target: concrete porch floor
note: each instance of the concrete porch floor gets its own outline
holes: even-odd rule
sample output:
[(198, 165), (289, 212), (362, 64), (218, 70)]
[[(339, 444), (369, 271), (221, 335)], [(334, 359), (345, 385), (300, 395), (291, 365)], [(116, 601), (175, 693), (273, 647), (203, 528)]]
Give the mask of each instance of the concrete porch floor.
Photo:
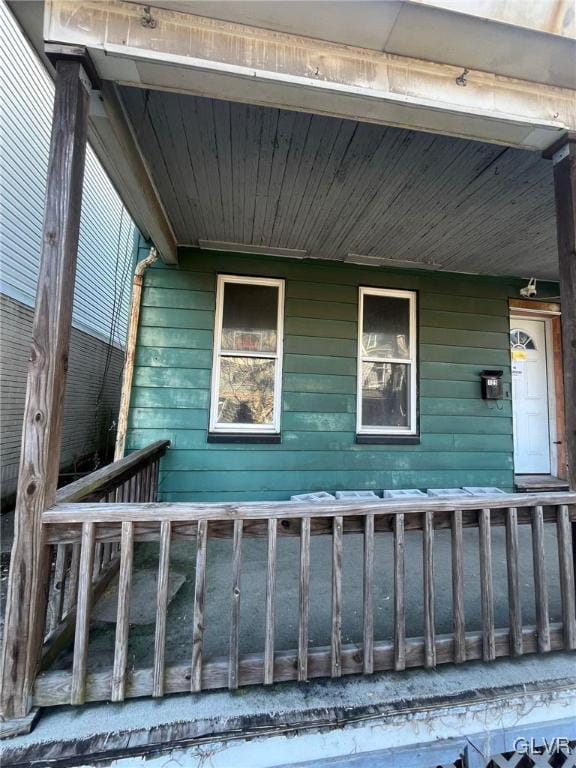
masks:
[(144, 763), (151, 768), (270, 768), (278, 766), (331, 766), (373, 768), (427, 768), (454, 763), (466, 750), (476, 759), (468, 765), (486, 765), (478, 758), (512, 749), (513, 739), (550, 736), (573, 739), (576, 732), (576, 666), (574, 653), (557, 653), (548, 655), (498, 660), (491, 664), (473, 662), (462, 666), (446, 665), (436, 670), (412, 670), (401, 673), (380, 673), (367, 677), (353, 676), (335, 681), (316, 681), (306, 684), (286, 683), (265, 688), (258, 686), (238, 690), (178, 695), (159, 700), (132, 700), (123, 704), (89, 705), (79, 708), (62, 707), (44, 711), (32, 733), (0, 743), (0, 760), (3, 766), (93, 766), (114, 764), (120, 768), (136, 768)]
[[(210, 539), (208, 549), (204, 659), (227, 655), (231, 601), (231, 540)], [(242, 546), (240, 653), (264, 652), (267, 540), (245, 539)], [(158, 561), (158, 544), (140, 543), (135, 546), (134, 568), (137, 573), (147, 572), (149, 579), (134, 581), (133, 603), (134, 621), (130, 628), (128, 663), (129, 669), (153, 666), (155, 594), (155, 578)], [(169, 606), (166, 657), (169, 664), (190, 663), (195, 571), (195, 546), (193, 542), (177, 541), (172, 544), (171, 571), (182, 575), (184, 582)], [(298, 646), (299, 539), (280, 537), (278, 541), (276, 612), (276, 650), (290, 650)], [(310, 647), (330, 645), (331, 611), (331, 537), (317, 536), (311, 541)], [(360, 535), (349, 534), (344, 537), (342, 589), (342, 642), (362, 643), (362, 610), (363, 540)], [(375, 547), (374, 600), (375, 641), (393, 639), (393, 543), (391, 534), (377, 534)], [(420, 637), (423, 633), (422, 547), (421, 532), (409, 531), (406, 535), (406, 637)], [(452, 631), (451, 539), (449, 530), (437, 530), (434, 542), (437, 634), (448, 633)], [(471, 631), (481, 629), (478, 530), (464, 530), (465, 600), (466, 628)], [(114, 583), (108, 596), (110, 621), (92, 620), (88, 668), (92, 671), (112, 666), (115, 632)], [(492, 528), (495, 627), (508, 627), (508, 602), (504, 528)], [(520, 577), (524, 625), (535, 624), (534, 585), (532, 567), (532, 542), (530, 526), (520, 526)], [(559, 621), (561, 612), (555, 525), (545, 525), (550, 621)], [(55, 665), (60, 669), (71, 669), (72, 655), (69, 651), (62, 654)]]

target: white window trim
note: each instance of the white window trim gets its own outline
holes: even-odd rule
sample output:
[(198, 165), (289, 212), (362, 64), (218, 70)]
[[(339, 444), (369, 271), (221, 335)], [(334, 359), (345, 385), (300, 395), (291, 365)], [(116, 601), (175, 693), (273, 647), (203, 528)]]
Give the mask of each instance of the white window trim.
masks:
[[(228, 275), (218, 275), (217, 282), (214, 340), (211, 386), (211, 399), (209, 429), (209, 433), (244, 434), (280, 434), (281, 405), (282, 401), (282, 376), (284, 321), (284, 305), (285, 283), (283, 279)], [(220, 357), (250, 357), (275, 359), (274, 395), (273, 423), (269, 425), (243, 424), (225, 424), (217, 422), (219, 397), (220, 369)], [(277, 328), (277, 345), (276, 352), (237, 352), (221, 349), (224, 296), (224, 287), (228, 283), (268, 286), (278, 287)]]
[[(364, 435), (398, 436), (398, 435), (413, 436), (418, 434), (417, 409), (417, 316), (416, 298), (418, 294), (414, 291), (385, 289), (381, 288), (359, 287), (358, 327), (357, 378), (357, 419), (356, 428), (357, 434)], [(410, 423), (408, 427), (398, 427), (362, 426), (362, 362), (379, 362), (408, 364), (410, 372)], [(362, 350), (364, 296), (376, 296), (409, 299), (409, 357), (404, 359), (363, 356)]]

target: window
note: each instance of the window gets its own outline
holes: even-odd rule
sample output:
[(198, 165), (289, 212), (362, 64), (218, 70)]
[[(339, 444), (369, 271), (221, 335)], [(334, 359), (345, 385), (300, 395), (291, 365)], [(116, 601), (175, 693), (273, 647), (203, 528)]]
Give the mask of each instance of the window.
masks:
[(357, 433), (367, 435), (413, 435), (417, 434), (416, 353), (416, 292), (369, 288), (360, 288), (359, 319)]
[(531, 336), (522, 330), (514, 329), (510, 332), (511, 346), (513, 350), (536, 350), (536, 346)]
[(210, 422), (210, 431), (225, 433), (280, 433), (281, 376), (283, 325), (284, 280), (219, 275), (218, 279)]

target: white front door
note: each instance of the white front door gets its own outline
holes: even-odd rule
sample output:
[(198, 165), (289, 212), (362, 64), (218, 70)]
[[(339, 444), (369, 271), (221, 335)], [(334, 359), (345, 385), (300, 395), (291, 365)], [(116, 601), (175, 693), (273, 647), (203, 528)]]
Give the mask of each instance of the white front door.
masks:
[(546, 338), (546, 321), (511, 317), (511, 338), (514, 456), (515, 474), (551, 474), (550, 444), (550, 432)]

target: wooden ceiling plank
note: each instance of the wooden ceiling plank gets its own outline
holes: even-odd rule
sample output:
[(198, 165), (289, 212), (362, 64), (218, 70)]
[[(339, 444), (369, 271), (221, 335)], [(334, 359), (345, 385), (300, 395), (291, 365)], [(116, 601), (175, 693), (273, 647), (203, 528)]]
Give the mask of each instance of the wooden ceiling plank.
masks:
[(318, 198), (325, 195), (325, 190), (331, 182), (340, 165), (341, 160), (356, 130), (356, 122), (322, 118), (326, 123), (326, 130), (319, 149), (315, 155), (315, 159), (310, 177), (306, 180), (304, 198), (298, 208), (293, 231), (293, 237), (296, 242), (307, 243), (307, 237), (310, 227), (314, 225), (317, 212)]
[(103, 83), (101, 92), (105, 116), (94, 115), (89, 123), (89, 139), (105, 169), (126, 203), (130, 213), (143, 234), (153, 240), (163, 260), (168, 263), (177, 264), (176, 238), (150, 168), (144, 160), (141, 149), (131, 129), (131, 122), (124, 109), (123, 103), (113, 85), (108, 83)]
[[(402, 195), (402, 191), (413, 185), (415, 179), (421, 177), (421, 169), (412, 160), (420, 151), (429, 152), (436, 138), (430, 135), (408, 133), (405, 137), (402, 132), (390, 132), (390, 140), (382, 143), (372, 162), (365, 167), (357, 170), (360, 180), (365, 179), (365, 193), (358, 198), (355, 209), (351, 214), (352, 223), (342, 222), (335, 232), (333, 247), (337, 252), (362, 254), (367, 255), (367, 241), (374, 232), (381, 239), (381, 232), (386, 233), (381, 245), (386, 251), (386, 242), (390, 240), (390, 231), (401, 220), (401, 212), (398, 208)], [(396, 172), (402, 167), (406, 169), (406, 173)]]
[(291, 201), (293, 197), (298, 177), (301, 171), (301, 164), (308, 139), (312, 116), (308, 114), (299, 114), (296, 120), (288, 154), (286, 162), (286, 170), (276, 212), (275, 219), (272, 228), (271, 240), (274, 245), (281, 243), (281, 233), (286, 217), (289, 213)]
[[(405, 262), (440, 263), (446, 269), (466, 272), (554, 276), (556, 253), (551, 172), (546, 162), (533, 153), (450, 138), (273, 109), (225, 103), (197, 97), (150, 92), (148, 115), (138, 135), (153, 170), (153, 179), (174, 216), (173, 224), (180, 243), (195, 244), (199, 239), (303, 250), (312, 258), (345, 260), (350, 251), (396, 267)], [(143, 107), (128, 97), (129, 110), (134, 120), (140, 119)], [(172, 103), (181, 103), (180, 120)], [(166, 136), (160, 149), (157, 135)]]
[(278, 239), (283, 247), (288, 247), (295, 239), (296, 224), (308, 183), (314, 171), (315, 164), (320, 161), (319, 151), (326, 134), (326, 128), (325, 121), (319, 116), (312, 115), (307, 135), (305, 149), (301, 157), (298, 173), (294, 181), (292, 193), (283, 218), (282, 227), (278, 234)]
[(230, 103), (212, 99), (212, 117), (216, 140), (216, 155), (215, 159), (222, 207), (222, 218), (221, 225), (224, 241), (234, 242), (233, 221), (233, 190), (230, 181), (232, 170), (231, 123), (231, 107)]
[(178, 201), (181, 223), (178, 229), (180, 243), (185, 236), (187, 241), (192, 232), (195, 237), (201, 236), (204, 226), (203, 217), (200, 202), (200, 195), (196, 179), (197, 170), (191, 163), (188, 148), (188, 142), (185, 131), (186, 118), (183, 114), (180, 98), (177, 94), (167, 94), (167, 98), (161, 99), (161, 109), (155, 94), (151, 93), (150, 100), (152, 113), (157, 115), (161, 121), (162, 133), (166, 135), (163, 148), (164, 163), (170, 178), (170, 182), (173, 195)]
[(244, 183), (244, 202), (245, 208), (243, 242), (254, 243), (253, 237), (256, 199), (256, 190), (258, 179), (258, 171), (260, 152), (260, 143), (262, 131), (262, 122), (263, 118), (261, 110), (254, 106), (249, 106), (247, 114), (246, 131), (247, 147), (244, 160), (245, 164)]
[(273, 227), (276, 216), (287, 167), (287, 159), (290, 148), (296, 120), (302, 116), (298, 113), (281, 110), (279, 116), (277, 130), (275, 137), (270, 180), (263, 231), (263, 244), (274, 245), (272, 238)]
[(173, 177), (167, 165), (167, 160), (165, 156), (166, 144), (158, 140), (156, 118), (150, 114), (149, 103), (146, 96), (146, 92), (130, 88), (130, 92), (122, 92), (122, 101), (125, 106), (131, 122), (135, 140), (139, 146), (142, 156), (146, 158), (146, 162), (175, 232), (176, 238), (180, 243), (181, 234), (184, 223), (184, 218), (181, 213), (178, 195), (173, 185)]
[(260, 146), (258, 172), (256, 187), (254, 215), (252, 234), (254, 244), (264, 245), (264, 234), (263, 229), (265, 221), (266, 209), (271, 175), (275, 136), (278, 128), (279, 110), (275, 109), (263, 110), (261, 130), (259, 148)]
[(381, 143), (382, 138), (381, 133), (376, 126), (365, 124), (359, 124), (351, 140), (336, 172), (333, 177), (329, 188), (325, 196), (319, 199), (320, 206), (315, 210), (316, 224), (316, 232), (310, 236), (310, 242), (305, 246), (310, 252), (320, 256), (330, 256), (331, 252), (327, 245), (331, 238), (334, 222), (347, 215), (350, 205), (350, 201), (357, 193), (355, 182), (356, 169), (370, 162), (376, 153)]
[[(205, 189), (208, 193), (207, 205), (204, 205), (205, 218), (210, 221), (210, 239), (221, 238), (225, 216), (224, 199), (221, 190), (219, 167), (214, 119), (211, 101), (199, 98), (194, 98), (194, 113), (197, 119), (197, 129), (193, 140), (197, 143), (198, 152), (202, 160), (204, 171), (201, 183), (206, 185)], [(191, 119), (187, 124), (187, 131), (189, 135), (193, 134), (194, 123)], [(186, 101), (182, 96), (180, 101)], [(187, 242), (194, 242), (192, 239)]]

